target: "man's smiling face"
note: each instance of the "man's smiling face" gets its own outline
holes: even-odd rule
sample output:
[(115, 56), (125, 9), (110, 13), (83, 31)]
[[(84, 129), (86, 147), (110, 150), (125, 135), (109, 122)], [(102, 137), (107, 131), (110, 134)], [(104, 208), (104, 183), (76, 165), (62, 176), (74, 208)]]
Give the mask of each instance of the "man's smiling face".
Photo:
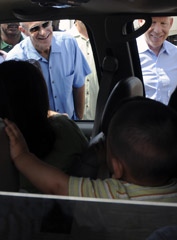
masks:
[(4, 34), (8, 37), (15, 37), (21, 34), (20, 30), (19, 29), (19, 23), (9, 23), (7, 24), (1, 24), (1, 30), (3, 33)]
[(32, 42), (35, 49), (39, 52), (49, 51), (51, 46), (51, 43), (53, 35), (52, 22), (50, 21), (40, 21), (38, 22), (34, 22), (28, 23), (28, 32)]
[(173, 18), (169, 17), (152, 17), (152, 24), (150, 28), (149, 28), (145, 34), (145, 38), (148, 45), (151, 50), (155, 52), (159, 52), (162, 45), (166, 38), (168, 37), (169, 31), (171, 27), (173, 22)]

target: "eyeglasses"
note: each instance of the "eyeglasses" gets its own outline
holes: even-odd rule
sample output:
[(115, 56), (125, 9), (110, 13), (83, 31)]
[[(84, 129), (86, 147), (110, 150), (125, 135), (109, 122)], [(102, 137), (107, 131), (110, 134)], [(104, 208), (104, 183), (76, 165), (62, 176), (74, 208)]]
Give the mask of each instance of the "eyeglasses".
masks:
[(52, 22), (48, 21), (44, 23), (43, 24), (32, 27), (29, 29), (29, 32), (32, 33), (39, 31), (41, 27), (45, 29), (46, 28), (50, 26), (52, 24), (50, 23)]

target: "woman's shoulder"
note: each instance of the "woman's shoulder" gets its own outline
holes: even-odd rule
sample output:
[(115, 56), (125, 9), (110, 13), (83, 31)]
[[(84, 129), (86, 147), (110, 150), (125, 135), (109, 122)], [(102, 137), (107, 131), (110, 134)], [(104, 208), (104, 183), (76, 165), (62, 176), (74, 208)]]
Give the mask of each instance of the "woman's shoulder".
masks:
[(69, 138), (76, 138), (76, 141), (78, 137), (79, 138), (83, 139), (86, 143), (87, 141), (87, 140), (83, 133), (79, 128), (75, 122), (66, 116), (61, 114), (62, 115), (59, 114), (52, 116), (49, 119), (49, 121), (56, 134), (60, 136), (64, 136), (65, 138), (69, 136)]
[(74, 121), (63, 115), (56, 115), (49, 118), (49, 121), (54, 132), (56, 136), (56, 140), (52, 150), (49, 155), (45, 157), (44, 161), (48, 163), (65, 171), (67, 171), (71, 167), (73, 162), (78, 160), (82, 153), (87, 149), (88, 145), (88, 141)]
[(71, 127), (71, 129), (74, 125), (74, 128), (76, 124), (73, 122), (75, 121), (73, 121), (66, 116), (61, 114), (57, 114), (55, 115), (54, 115), (50, 117), (49, 116), (49, 121), (53, 128), (54, 126), (54, 128), (57, 127), (55, 128), (60, 127)]

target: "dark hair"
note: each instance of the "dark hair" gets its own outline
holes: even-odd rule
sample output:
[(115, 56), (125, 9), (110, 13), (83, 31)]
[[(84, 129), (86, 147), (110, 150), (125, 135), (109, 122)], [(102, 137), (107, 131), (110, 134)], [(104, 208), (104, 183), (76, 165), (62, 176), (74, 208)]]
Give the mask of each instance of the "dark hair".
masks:
[(176, 87), (172, 94), (169, 100), (168, 106), (172, 108), (176, 111), (177, 111), (177, 89)]
[(47, 115), (49, 108), (49, 103), (47, 87), (43, 76), (40, 70), (29, 62), (21, 61), (10, 60), (0, 64), (0, 117), (9, 119), (15, 122), (23, 134), (31, 152), (35, 154), (39, 157), (43, 157), (49, 153), (54, 143), (55, 139), (55, 135), (50, 125), (48, 120)]
[(131, 176), (135, 179), (143, 183), (143, 181), (151, 183), (159, 182), (164, 179), (164, 181), (175, 177), (177, 166), (177, 116), (176, 112), (159, 102), (141, 97), (135, 97), (128, 101), (126, 101), (121, 105), (112, 118), (108, 132), (108, 145), (112, 154), (115, 158), (120, 159), (124, 162), (130, 171)]

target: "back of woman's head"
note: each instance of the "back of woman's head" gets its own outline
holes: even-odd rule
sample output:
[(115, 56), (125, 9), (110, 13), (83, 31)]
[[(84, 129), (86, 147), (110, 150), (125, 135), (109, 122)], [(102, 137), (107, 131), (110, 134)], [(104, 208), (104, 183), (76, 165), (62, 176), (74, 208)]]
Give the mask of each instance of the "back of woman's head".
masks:
[[(0, 64), (0, 117), (5, 118), (5, 117), (15, 122), (23, 133), (26, 140), (28, 144), (30, 149), (39, 156), (41, 151), (44, 151), (39, 149), (39, 143), (36, 148), (34, 143), (35, 141), (34, 134), (37, 140), (41, 135), (45, 128), (44, 127), (48, 125), (47, 114), (49, 109), (49, 105), (48, 94), (46, 84), (41, 71), (35, 66), (28, 62), (11, 60), (12, 61), (7, 61)], [(39, 152), (39, 155), (36, 153)], [(47, 128), (45, 131), (47, 132)]]
[(172, 108), (176, 111), (177, 111), (177, 87), (173, 92), (169, 100), (168, 106)]
[(38, 68), (27, 62), (11, 60), (12, 61), (3, 62), (0, 66), (0, 111), (1, 117), (7, 117), (15, 122), (18, 118), (22, 118), (28, 116), (28, 118), (36, 117), (40, 117), (47, 116), (47, 112), (49, 108), (48, 98), (46, 84), (42, 74)]

